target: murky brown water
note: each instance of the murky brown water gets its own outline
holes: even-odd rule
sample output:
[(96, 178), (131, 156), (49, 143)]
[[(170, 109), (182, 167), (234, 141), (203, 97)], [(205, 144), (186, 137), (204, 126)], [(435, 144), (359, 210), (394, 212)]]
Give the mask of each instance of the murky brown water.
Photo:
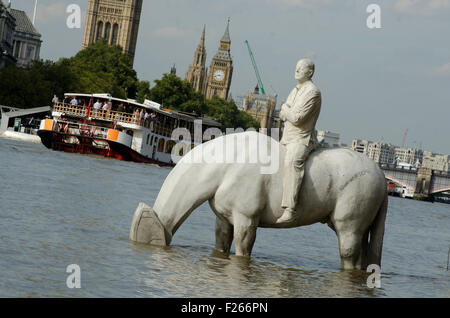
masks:
[[(225, 259), (213, 256), (215, 218), (208, 205), (204, 205), (191, 215), (175, 236), (171, 247), (163, 248), (132, 244), (128, 239), (132, 214), (140, 201), (152, 205), (169, 170), (153, 166), (52, 151), (40, 145), (0, 139), (0, 297), (256, 297), (450, 297), (450, 271), (445, 270), (450, 239), (450, 205), (391, 198), (386, 228), (381, 289), (369, 289), (366, 285), (366, 272), (341, 272), (336, 236), (327, 226), (320, 224), (290, 230), (259, 229), (252, 259), (248, 261), (234, 257)], [(69, 289), (66, 285), (68, 264), (78, 264), (81, 269), (81, 289)]]

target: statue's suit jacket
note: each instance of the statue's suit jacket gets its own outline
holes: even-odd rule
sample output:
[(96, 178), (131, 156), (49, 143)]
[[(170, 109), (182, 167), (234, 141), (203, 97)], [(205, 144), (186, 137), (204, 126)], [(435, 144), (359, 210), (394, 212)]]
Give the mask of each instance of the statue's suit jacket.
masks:
[(284, 106), (280, 114), (281, 119), (285, 120), (285, 125), (281, 142), (284, 145), (292, 143), (300, 143), (307, 146), (314, 142), (315, 125), (319, 116), (321, 107), (321, 92), (311, 80), (304, 83), (297, 85), (291, 92), (286, 101), (286, 104), (292, 106), (289, 108)]

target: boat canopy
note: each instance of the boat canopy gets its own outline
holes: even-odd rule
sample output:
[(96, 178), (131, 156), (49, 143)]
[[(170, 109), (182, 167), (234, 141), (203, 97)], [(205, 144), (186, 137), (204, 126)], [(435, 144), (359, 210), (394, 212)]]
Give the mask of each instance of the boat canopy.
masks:
[(65, 93), (64, 96), (69, 97), (69, 96), (89, 98), (98, 99), (105, 99), (109, 101), (114, 102), (122, 103), (134, 106), (151, 110), (162, 115), (178, 119), (181, 119), (189, 121), (193, 121), (197, 119), (206, 120), (208, 121), (208, 125), (217, 127), (221, 127), (221, 124), (213, 119), (208, 117), (199, 117), (194, 114), (188, 114), (184, 113), (174, 110), (161, 108), (160, 104), (150, 100), (145, 100), (144, 104), (139, 103), (133, 99), (122, 99), (113, 97), (108, 93), (97, 93), (93, 94), (75, 93)]

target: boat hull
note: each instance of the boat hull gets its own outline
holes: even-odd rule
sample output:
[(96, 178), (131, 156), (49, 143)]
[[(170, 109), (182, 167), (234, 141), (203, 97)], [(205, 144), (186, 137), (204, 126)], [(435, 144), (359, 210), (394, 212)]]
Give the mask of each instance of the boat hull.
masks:
[[(162, 166), (174, 166), (171, 164), (162, 162), (145, 157), (129, 147), (113, 141), (85, 136), (76, 135), (59, 132), (44, 130), (39, 130), (38, 135), (41, 139), (42, 143), (46, 147), (53, 150), (73, 153), (98, 155), (110, 158), (141, 163), (145, 163), (156, 164)], [(67, 142), (67, 140), (75, 141), (77, 142)]]

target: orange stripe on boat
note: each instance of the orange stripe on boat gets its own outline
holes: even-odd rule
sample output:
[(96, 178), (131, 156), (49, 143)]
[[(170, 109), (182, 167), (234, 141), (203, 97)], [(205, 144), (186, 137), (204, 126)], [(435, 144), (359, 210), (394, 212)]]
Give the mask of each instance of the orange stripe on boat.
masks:
[(51, 131), (53, 127), (53, 120), (47, 119), (45, 119), (44, 122), (44, 130), (46, 130)]
[(118, 140), (119, 132), (118, 130), (109, 129), (108, 132), (107, 139), (109, 140), (116, 141)]

